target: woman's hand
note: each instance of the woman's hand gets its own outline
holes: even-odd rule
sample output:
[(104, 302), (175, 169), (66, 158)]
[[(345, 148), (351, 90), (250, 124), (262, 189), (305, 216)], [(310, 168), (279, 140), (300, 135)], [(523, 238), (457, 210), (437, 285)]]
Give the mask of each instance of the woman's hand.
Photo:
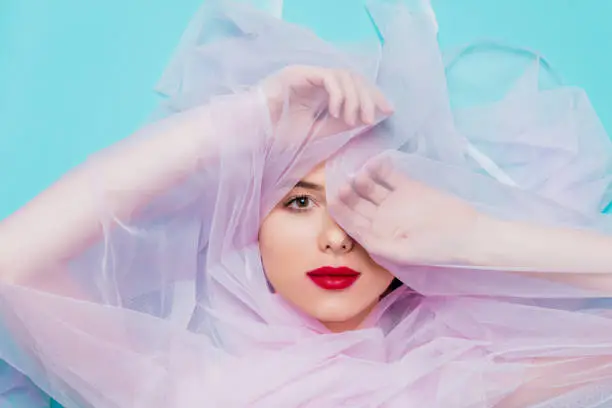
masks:
[(374, 164), (369, 165), (348, 185), (340, 189), (337, 200), (332, 204), (332, 210), (342, 225), (374, 256), (380, 256), (388, 260), (403, 264), (433, 264), (466, 263), (471, 260), (477, 241), (474, 237), (480, 225), (486, 218), (467, 203), (451, 195), (410, 179), (395, 171), (390, 163), (379, 160)]
[(332, 118), (341, 119), (349, 127), (374, 124), (378, 114), (388, 115), (393, 111), (390, 104), (379, 90), (359, 75), (346, 70), (297, 65), (288, 67), (267, 78), (262, 84), (261, 88), (266, 96), (272, 120), (275, 123), (285, 116), (292, 122), (301, 122), (299, 117), (306, 118), (311, 121), (328, 112)]
[(342, 226), (373, 255), (401, 264), (458, 264), (487, 267), (506, 268), (518, 273), (565, 283), (581, 288), (594, 289), (607, 296), (612, 292), (612, 236), (577, 229), (548, 227), (524, 222), (499, 220), (481, 213), (468, 203), (452, 195), (410, 179), (396, 171), (390, 162), (379, 160), (368, 166), (348, 185), (341, 188), (336, 199), (331, 203), (330, 208)]

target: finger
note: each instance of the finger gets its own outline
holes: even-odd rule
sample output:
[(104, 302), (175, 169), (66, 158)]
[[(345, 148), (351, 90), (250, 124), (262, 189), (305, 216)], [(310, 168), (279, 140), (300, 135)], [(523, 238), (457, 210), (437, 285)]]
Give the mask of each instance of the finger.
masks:
[(396, 189), (406, 182), (407, 178), (397, 171), (388, 159), (378, 159), (366, 166), (366, 171), (375, 182), (390, 190), (394, 190)]
[(329, 96), (328, 103), (328, 111), (332, 117), (336, 118), (340, 118), (340, 111), (345, 99), (345, 93), (340, 83), (336, 77), (328, 71), (324, 74), (323, 80), (323, 84), (325, 89)]
[(391, 191), (385, 186), (375, 181), (368, 172), (361, 172), (355, 179), (352, 186), (359, 196), (378, 206), (387, 198)]
[(394, 108), (379, 88), (375, 87), (372, 92), (373, 98), (375, 102), (376, 106), (378, 110), (385, 114), (390, 114), (394, 112)]
[(356, 203), (360, 198), (354, 189), (348, 184), (343, 186), (339, 189), (337, 197), (338, 201), (347, 207), (352, 209)]
[(360, 198), (352, 207), (355, 213), (359, 214), (363, 217), (368, 220), (373, 220), (378, 209), (376, 205), (366, 199)]
[(356, 86), (351, 75), (347, 72), (342, 71), (336, 75), (344, 93), (344, 107), (343, 116), (344, 120), (348, 125), (353, 126), (356, 124), (356, 119), (358, 115), (358, 111), (360, 106), (360, 101)]
[(357, 239), (363, 232), (368, 231), (371, 227), (371, 221), (345, 204), (342, 200), (337, 199), (329, 202), (329, 207), (333, 217), (353, 238)]
[(367, 200), (359, 196), (355, 190), (351, 185), (346, 185), (341, 188), (338, 196), (340, 201), (348, 208), (357, 213), (363, 217), (369, 220), (373, 219), (376, 212), (377, 208), (374, 204)]
[(374, 99), (374, 95), (372, 89), (365, 81), (358, 77), (353, 76), (354, 81), (359, 98), (360, 106), (360, 118), (363, 123), (370, 125), (374, 123), (376, 112), (376, 104)]

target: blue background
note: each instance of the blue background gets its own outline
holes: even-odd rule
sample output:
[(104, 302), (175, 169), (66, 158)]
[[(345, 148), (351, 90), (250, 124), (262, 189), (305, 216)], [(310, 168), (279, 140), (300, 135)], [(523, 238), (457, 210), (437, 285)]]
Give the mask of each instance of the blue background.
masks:
[[(0, 219), (8, 215), (94, 151), (128, 135), (144, 122), (157, 101), (152, 89), (188, 21), (202, 0), (163, 1), (159, 0), (107, 0), (100, 2), (72, 0), (0, 0)], [(605, 0), (433, 0), (441, 28), (442, 46), (461, 45), (474, 40), (491, 39), (542, 52), (567, 82), (585, 88), (608, 130), (612, 129), (612, 84), (609, 73), (612, 63), (612, 53), (607, 51), (612, 35), (612, 2)], [(349, 39), (372, 29), (359, 0), (285, 0), (285, 18), (312, 26), (322, 36), (332, 39)], [(350, 21), (350, 26), (337, 23)]]

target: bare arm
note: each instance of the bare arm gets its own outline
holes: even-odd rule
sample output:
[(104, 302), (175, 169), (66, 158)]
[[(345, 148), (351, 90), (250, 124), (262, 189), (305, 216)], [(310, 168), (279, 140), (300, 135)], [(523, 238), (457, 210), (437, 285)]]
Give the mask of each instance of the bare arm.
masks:
[[(0, 279), (6, 282), (22, 282), (34, 272), (44, 269), (61, 269), (61, 265), (81, 252), (102, 235), (100, 209), (122, 221), (127, 221), (154, 197), (185, 179), (214, 159), (220, 142), (237, 136), (247, 140), (282, 113), (300, 125), (301, 115), (307, 118), (309, 126), (314, 114), (304, 107), (319, 110), (319, 100), (313, 97), (317, 90), (325, 90), (329, 98), (327, 105), (331, 114), (352, 127), (359, 123), (372, 123), (377, 112), (391, 113), (391, 108), (378, 89), (363, 85), (362, 80), (350, 73), (340, 70), (303, 66), (291, 66), (269, 77), (261, 85), (262, 93), (254, 92), (229, 97), (236, 99), (224, 100), (222, 109), (204, 106), (180, 113), (139, 131), (121, 146), (113, 148), (67, 175), (0, 224)], [(287, 95), (303, 100), (293, 101), (289, 107), (284, 106)], [(245, 133), (236, 136), (237, 131), (234, 124)]]
[[(64, 264), (102, 236), (101, 219), (107, 214), (126, 222), (156, 196), (189, 177), (215, 159), (221, 142), (240, 146), (277, 116), (288, 115), (293, 129), (300, 124), (311, 126), (321, 100), (313, 97), (323, 87), (329, 95), (328, 107), (332, 116), (342, 116), (343, 125), (356, 122), (359, 116), (364, 122), (373, 121), (377, 111), (386, 111), (388, 104), (377, 90), (364, 86), (349, 73), (338, 70), (304, 67), (295, 67), (284, 70), (262, 86), (263, 93), (232, 96), (219, 105), (199, 107), (172, 117), (140, 131), (125, 143), (113, 148), (64, 177), (22, 209), (0, 224), (0, 316), (13, 318), (7, 325), (27, 356), (41, 362), (36, 375), (63, 390), (80, 392), (85, 401), (94, 405), (101, 399), (114, 406), (147, 405), (146, 398), (159, 395), (151, 388), (167, 378), (169, 370), (166, 358), (160, 358), (159, 342), (164, 343), (172, 330), (172, 344), (188, 344), (184, 355), (197, 355), (201, 361), (202, 350), (215, 356), (223, 353), (208, 347), (206, 333), (198, 333), (197, 340), (173, 322), (163, 322), (127, 308), (105, 307), (87, 300), (88, 296), (65, 271)], [(285, 108), (285, 95), (304, 99)], [(204, 371), (218, 362), (215, 358), (197, 370)], [(168, 357), (176, 363), (177, 352), (171, 346)], [(157, 341), (145, 337), (159, 334)], [(103, 366), (114, 367), (113, 372), (104, 370)], [(161, 395), (173, 395), (171, 390)]]
[(414, 180), (396, 170), (391, 160), (378, 160), (371, 163), (358, 175), (353, 183), (340, 190), (339, 197), (333, 204), (334, 211), (340, 219), (372, 254), (405, 265), (424, 264), (442, 265), (458, 263), (480, 267), (513, 269), (517, 273), (570, 283), (579, 286), (612, 292), (612, 236), (568, 228), (551, 228), (534, 224), (499, 220), (481, 213), (469, 203), (452, 195)]
[[(54, 265), (59, 265), (79, 253), (101, 235), (100, 208), (122, 220), (128, 219), (140, 208), (161, 192), (183, 180), (207, 162), (216, 152), (216, 148), (209, 106), (203, 106), (177, 114), (151, 126), (145, 127), (130, 138), (69, 173), (26, 205), (0, 224), (0, 276), (4, 281), (15, 282), (26, 278), (33, 272)], [(245, 96), (236, 96), (238, 104), (249, 104)]]
[(546, 227), (523, 223), (500, 221), (487, 219), (483, 227), (479, 227), (475, 244), (470, 246), (476, 251), (470, 257), (470, 262), (477, 265), (513, 268), (526, 268), (526, 273), (569, 283), (581, 287), (603, 290), (610, 289), (612, 294), (612, 237), (575, 229)]
[[(487, 225), (480, 234), (478, 254), (471, 260), (475, 263), (513, 268), (529, 266), (529, 270), (543, 271), (539, 273), (527, 271), (525, 273), (546, 279), (563, 282), (579, 287), (612, 293), (612, 238), (584, 231), (564, 228), (551, 228), (522, 223), (488, 220)], [(608, 355), (601, 356), (556, 358), (538, 358), (527, 363), (532, 367), (524, 374), (529, 380), (495, 407), (502, 408), (516, 408), (530, 406), (561, 396), (571, 397), (572, 392), (588, 395), (598, 391), (593, 388), (599, 381), (612, 375), (612, 358)]]

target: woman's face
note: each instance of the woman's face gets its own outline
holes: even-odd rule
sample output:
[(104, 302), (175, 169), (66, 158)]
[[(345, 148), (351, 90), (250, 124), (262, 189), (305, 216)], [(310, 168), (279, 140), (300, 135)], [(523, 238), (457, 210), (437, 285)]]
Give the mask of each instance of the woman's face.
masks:
[(376, 304), (393, 280), (392, 274), (374, 262), (365, 250), (331, 219), (326, 203), (324, 166), (320, 165), (298, 183), (279, 203), (264, 220), (259, 231), (259, 242), (262, 259), (267, 278), (276, 292), (299, 309), (320, 321), (332, 331), (342, 331), (356, 329)]

